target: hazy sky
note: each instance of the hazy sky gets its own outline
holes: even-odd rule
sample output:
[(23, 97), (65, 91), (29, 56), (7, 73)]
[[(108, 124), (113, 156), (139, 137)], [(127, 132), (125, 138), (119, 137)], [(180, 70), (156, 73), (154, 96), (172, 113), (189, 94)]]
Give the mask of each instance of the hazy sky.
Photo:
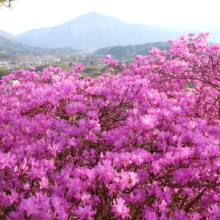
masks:
[(152, 25), (161, 22), (172, 20), (203, 20), (216, 18), (220, 18), (219, 8), (220, 2), (219, 0), (108, 0), (110, 1), (102, 0), (16, 0), (17, 2), (13, 3), (13, 9), (1, 8), (0, 11), (0, 30), (15, 34), (21, 33), (31, 29), (42, 27), (50, 27), (58, 25), (92, 11), (96, 11), (106, 15), (116, 17), (126, 22)]

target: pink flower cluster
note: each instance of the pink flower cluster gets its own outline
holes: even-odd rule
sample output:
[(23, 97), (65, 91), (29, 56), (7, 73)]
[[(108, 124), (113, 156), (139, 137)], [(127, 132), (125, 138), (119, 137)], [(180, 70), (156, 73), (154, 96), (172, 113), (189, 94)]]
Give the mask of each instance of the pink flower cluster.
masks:
[[(205, 219), (210, 220), (219, 219), (220, 211), (220, 45), (209, 45), (206, 39), (208, 35), (202, 33), (195, 38), (193, 33), (173, 41), (169, 52), (153, 48), (147, 56), (136, 55), (136, 62), (129, 65), (127, 69), (125, 63), (118, 69), (118, 61), (111, 61), (111, 56), (107, 55), (105, 62), (119, 71), (115, 74), (105, 74), (95, 79), (89, 77), (81, 80), (78, 71), (83, 70), (83, 65), (74, 64), (74, 69), (68, 73), (59, 68), (50, 67), (40, 72), (36, 72), (34, 66), (29, 70), (14, 71), (0, 81), (0, 219), (14, 220), (23, 219), (47, 220), (52, 219), (66, 220), (70, 219), (104, 219), (184, 220), (189, 219), (198, 220)], [(9, 84), (13, 80), (18, 80), (17, 84)]]

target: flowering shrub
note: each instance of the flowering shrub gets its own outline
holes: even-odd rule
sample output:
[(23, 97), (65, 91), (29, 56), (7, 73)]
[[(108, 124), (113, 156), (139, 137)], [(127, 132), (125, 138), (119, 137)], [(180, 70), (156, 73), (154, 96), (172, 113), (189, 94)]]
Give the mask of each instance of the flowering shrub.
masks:
[[(118, 61), (111, 61), (111, 56), (107, 54), (105, 62), (114, 68), (114, 72), (104, 74), (96, 79), (87, 78), (79, 80), (80, 74), (76, 72), (82, 70), (83, 66), (75, 64), (72, 71), (66, 72), (58, 68), (49, 67), (41, 72), (35, 72), (34, 66), (29, 70), (14, 71), (0, 81), (0, 219), (82, 219), (119, 219), (174, 220), (179, 219), (210, 220), (219, 219), (220, 213), (220, 153), (219, 149), (220, 133), (220, 45), (207, 45), (207, 34), (200, 33), (196, 38), (190, 33), (188, 37), (180, 36), (179, 40), (174, 40), (169, 53), (153, 48), (146, 57), (137, 56), (135, 62), (126, 69), (125, 63), (118, 67)], [(20, 83), (8, 84), (11, 80), (16, 80)]]

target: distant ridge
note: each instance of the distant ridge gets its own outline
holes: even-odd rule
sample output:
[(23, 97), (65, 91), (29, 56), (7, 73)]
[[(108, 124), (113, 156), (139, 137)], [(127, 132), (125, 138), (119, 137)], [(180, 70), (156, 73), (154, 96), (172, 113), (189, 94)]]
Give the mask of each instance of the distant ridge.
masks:
[(134, 45), (158, 41), (166, 41), (172, 38), (176, 38), (180, 35), (177, 32), (166, 30), (160, 28), (154, 27), (147, 25), (137, 24), (133, 24), (127, 23), (117, 18), (107, 16), (97, 12), (92, 12), (80, 16), (72, 20), (60, 25), (50, 28), (42, 28), (28, 31), (24, 33), (14, 36), (10, 37), (10, 38), (27, 45), (32, 46), (37, 46), (54, 48), (59, 47), (69, 47), (77, 49), (81, 49), (85, 51), (89, 49), (94, 51), (102, 47), (122, 45), (122, 46), (129, 45)]
[(168, 31), (160, 28), (156, 28), (148, 25), (134, 24), (130, 24), (120, 20), (120, 19), (107, 16), (96, 12), (92, 12), (85, 15), (80, 16), (72, 20), (61, 25), (55, 27), (45, 34), (36, 39), (41, 42), (50, 47), (60, 47), (67, 46), (72, 47), (78, 49), (82, 49), (86, 50), (88, 47), (96, 49), (103, 47), (120, 45), (124, 46), (129, 44), (133, 45), (146, 43), (158, 41), (166, 41), (174, 37), (178, 37), (178, 32)]
[(43, 28), (33, 29), (20, 34), (16, 35), (16, 39), (21, 38), (27, 37), (35, 39), (46, 33), (52, 29), (52, 27), (47, 27)]
[(152, 43), (137, 45), (119, 46), (102, 48), (97, 50), (92, 54), (97, 55), (101, 55), (106, 56), (104, 55), (110, 54), (116, 58), (134, 58), (136, 54), (137, 55), (147, 55), (150, 49), (151, 51), (152, 47), (156, 47), (160, 49), (161, 50), (169, 50), (171, 45), (170, 43), (160, 42), (154, 42), (156, 43)]
[(0, 53), (3, 54), (17, 54), (15, 53), (22, 55), (33, 55), (37, 56), (46, 55), (57, 55), (64, 54), (71, 55), (76, 53), (80, 51), (70, 48), (66, 47), (62, 48), (50, 48), (32, 47), (28, 46), (24, 44), (22, 44), (8, 38), (1, 36), (0, 37)]
[[(30, 30), (18, 35), (12, 35), (4, 31), (0, 31), (0, 35), (9, 38), (26, 45), (34, 47), (45, 47), (49, 48), (68, 47), (89, 52), (94, 51), (103, 47), (122, 45), (120, 46), (146, 44), (152, 42), (166, 42), (170, 39), (178, 39), (179, 35), (193, 32), (197, 33), (205, 31), (205, 26), (202, 30), (192, 29), (189, 24), (189, 29), (181, 32), (177, 30), (172, 30), (171, 25), (177, 25), (177, 23), (172, 23), (166, 22), (152, 26), (141, 24), (133, 24), (127, 23), (117, 18), (101, 14), (93, 11), (57, 26)], [(220, 43), (220, 30), (213, 30), (208, 39), (212, 42)], [(201, 24), (198, 28), (202, 28)], [(208, 26), (205, 22), (204, 25)], [(184, 25), (184, 22), (180, 23)], [(187, 26), (187, 22), (185, 26)]]
[(15, 37), (15, 36), (11, 34), (4, 31), (0, 30), (0, 35), (4, 37), (10, 38), (11, 39)]

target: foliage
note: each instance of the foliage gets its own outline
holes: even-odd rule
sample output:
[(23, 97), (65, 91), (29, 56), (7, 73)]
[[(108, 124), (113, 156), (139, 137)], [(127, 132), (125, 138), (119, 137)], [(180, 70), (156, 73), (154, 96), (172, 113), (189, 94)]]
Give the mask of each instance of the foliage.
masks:
[[(169, 53), (153, 48), (147, 56), (137, 55), (135, 63), (130, 64), (127, 70), (125, 63), (120, 66), (108, 55), (104, 62), (112, 66), (117, 74), (106, 73), (96, 79), (87, 78), (78, 80), (80, 76), (78, 72), (83, 70), (83, 65), (74, 64), (74, 69), (68, 73), (58, 68), (50, 67), (40, 72), (36, 72), (34, 67), (29, 70), (18, 70), (0, 80), (0, 173), (0, 207), (1, 219), (46, 219), (132, 219), (161, 220), (188, 219), (203, 220), (219, 219), (220, 213), (219, 199), (220, 195), (220, 127), (220, 45), (207, 45), (207, 34), (200, 33), (197, 38), (180, 36), (179, 40), (173, 40)], [(185, 89), (185, 83), (192, 81), (194, 87)], [(16, 84), (10, 85), (10, 80), (19, 80)]]
[(0, 0), (0, 6), (2, 6), (2, 5), (7, 7), (11, 7), (11, 5), (14, 0)]
[(148, 51), (150, 51), (152, 47), (156, 47), (160, 49), (161, 50), (169, 50), (170, 46), (170, 45), (167, 41), (166, 43), (162, 42), (156, 42), (154, 43), (150, 43), (138, 45), (119, 46), (107, 47), (99, 49), (94, 52), (95, 55), (101, 55), (110, 54), (116, 58), (119, 59), (125, 59), (132, 58), (137, 54), (143, 55), (148, 53)]
[(45, 64), (44, 65), (36, 66), (36, 71), (43, 71), (43, 69), (45, 69), (49, 67), (49, 65)]
[(9, 74), (10, 73), (9, 70), (2, 68), (0, 68), (0, 80), (1, 78), (1, 77)]
[(89, 66), (83, 71), (87, 72), (90, 72), (91, 70), (91, 72), (95, 71), (95, 72), (99, 71), (100, 68), (99, 67)]
[[(71, 67), (63, 62), (61, 61), (62, 62), (57, 62), (53, 64), (53, 67), (61, 67), (63, 71), (68, 71), (72, 70), (72, 65)], [(44, 69), (49, 67), (51, 65), (47, 64), (43, 64), (43, 65), (36, 66), (36, 71), (43, 71)]]

